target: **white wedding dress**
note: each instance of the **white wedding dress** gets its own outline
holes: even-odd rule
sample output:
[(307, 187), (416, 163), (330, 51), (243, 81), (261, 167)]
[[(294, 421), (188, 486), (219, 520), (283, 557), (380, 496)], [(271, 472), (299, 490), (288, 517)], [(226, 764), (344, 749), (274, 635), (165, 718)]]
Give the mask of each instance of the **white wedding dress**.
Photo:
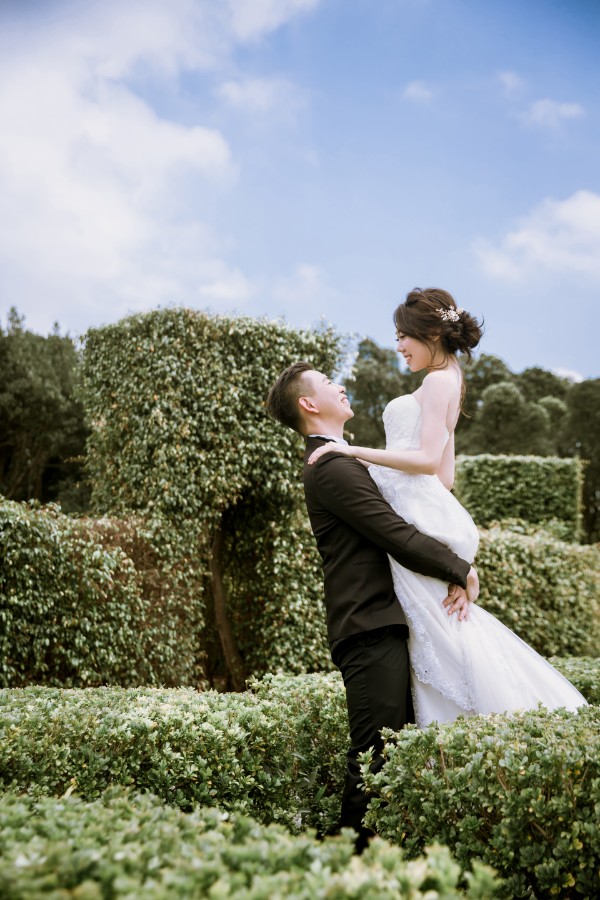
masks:
[[(421, 728), (433, 721), (448, 722), (459, 716), (535, 708), (540, 702), (549, 709), (564, 707), (571, 710), (586, 704), (585, 699), (559, 672), (516, 635), (480, 606), (472, 605), (468, 621), (459, 621), (456, 613), (449, 617), (441, 602), (447, 595), (447, 583), (412, 572), (390, 557), (395, 589), (408, 621), (410, 630), (409, 647), (412, 671), (412, 685), (416, 722)], [(371, 466), (368, 471), (384, 497), (397, 513), (424, 533), (441, 541), (468, 562), (474, 561), (479, 539), (477, 528), (469, 514), (435, 476), (407, 474), (381, 466)], [(404, 450), (420, 449), (421, 407), (414, 395), (405, 395), (390, 401), (383, 414), (387, 449)]]

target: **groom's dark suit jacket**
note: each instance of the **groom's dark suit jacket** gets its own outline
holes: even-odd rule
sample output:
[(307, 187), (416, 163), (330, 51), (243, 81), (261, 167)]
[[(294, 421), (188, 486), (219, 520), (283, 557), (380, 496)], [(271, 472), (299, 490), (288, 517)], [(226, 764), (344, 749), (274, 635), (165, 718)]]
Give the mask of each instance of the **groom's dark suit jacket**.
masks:
[(407, 623), (395, 593), (387, 553), (408, 569), (465, 587), (470, 565), (438, 541), (423, 534), (396, 514), (381, 495), (365, 467), (356, 460), (339, 454), (328, 454), (311, 467), (306, 462), (315, 449), (325, 443), (324, 438), (308, 437), (304, 463), (304, 486), (307, 507), (312, 528), (323, 563), (328, 636), (330, 642), (387, 625)]

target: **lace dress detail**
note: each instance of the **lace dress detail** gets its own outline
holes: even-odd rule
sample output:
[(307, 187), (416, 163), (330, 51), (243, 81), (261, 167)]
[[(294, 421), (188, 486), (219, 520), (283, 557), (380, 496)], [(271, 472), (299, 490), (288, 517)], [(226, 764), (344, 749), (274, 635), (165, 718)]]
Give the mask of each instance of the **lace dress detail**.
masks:
[[(412, 686), (417, 724), (422, 727), (432, 721), (451, 721), (459, 716), (536, 707), (539, 701), (549, 708), (564, 706), (573, 710), (587, 702), (571, 684), (529, 646), (482, 608), (473, 605), (469, 620), (460, 623), (456, 614), (449, 617), (441, 602), (447, 595), (447, 583), (407, 570), (390, 557), (395, 590), (410, 627), (409, 649), (412, 669)], [(384, 497), (399, 515), (425, 533), (439, 540), (468, 562), (473, 562), (479, 541), (478, 531), (470, 515), (434, 475), (411, 475), (379, 466), (371, 466), (369, 472)], [(383, 414), (387, 449), (402, 450), (419, 449), (421, 436), (421, 408), (414, 395), (405, 395), (390, 401)]]

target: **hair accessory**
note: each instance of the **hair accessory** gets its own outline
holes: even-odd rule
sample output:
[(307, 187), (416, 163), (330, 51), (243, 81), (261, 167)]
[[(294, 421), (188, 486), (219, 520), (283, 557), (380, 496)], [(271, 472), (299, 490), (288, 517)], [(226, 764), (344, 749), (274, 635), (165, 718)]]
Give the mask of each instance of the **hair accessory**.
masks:
[(438, 313), (443, 321), (457, 322), (462, 314), (464, 313), (464, 309), (459, 307), (455, 309), (452, 308), (448, 309), (439, 308)]

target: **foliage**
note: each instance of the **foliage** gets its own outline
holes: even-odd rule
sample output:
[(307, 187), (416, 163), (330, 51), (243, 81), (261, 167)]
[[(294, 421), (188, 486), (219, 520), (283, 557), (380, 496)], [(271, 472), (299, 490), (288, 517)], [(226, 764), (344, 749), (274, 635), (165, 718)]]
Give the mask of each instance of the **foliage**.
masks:
[[(168, 570), (155, 547), (161, 541), (145, 519), (71, 519), (52, 506), (25, 505), (0, 500), (0, 685), (16, 687), (34, 683), (71, 687), (110, 685), (200, 685), (208, 673), (210, 684), (227, 688), (227, 674), (218, 667), (219, 653), (210, 647), (211, 628), (207, 628), (197, 601), (197, 586), (192, 594), (174, 568)], [(329, 670), (331, 663), (323, 619), (321, 565), (305, 513), (301, 510), (288, 520), (271, 519), (257, 535), (248, 524), (254, 508), (241, 505), (223, 519), (228, 536), (224, 553), (230, 614), (247, 672), (259, 676), (269, 670), (291, 674)], [(483, 530), (476, 562), (482, 584), (480, 603), (543, 654), (596, 654), (600, 639), (598, 548), (569, 544), (527, 523), (511, 521), (510, 528)], [(549, 523), (558, 534), (562, 523)]]
[(400, 850), (378, 840), (359, 858), (353, 856), (350, 834), (320, 842), (311, 834), (293, 837), (278, 825), (263, 826), (247, 817), (201, 807), (186, 815), (164, 805), (155, 796), (109, 790), (97, 801), (85, 802), (75, 797), (36, 801), (8, 794), (0, 802), (0, 894), (18, 900), (45, 895), (97, 900), (104, 897), (192, 898), (205, 897), (251, 900), (333, 898), (363, 900), (392, 900), (400, 896), (415, 898), (438, 896), (450, 899), (464, 897), (479, 900), (493, 896), (496, 880), (488, 868), (475, 864), (467, 876), (469, 887), (466, 895), (455, 888), (460, 872), (446, 848), (432, 847), (417, 861), (405, 861)]
[(563, 674), (583, 695), (589, 703), (600, 706), (600, 658), (575, 657), (550, 657), (549, 662)]
[(353, 436), (353, 441), (356, 445), (380, 448), (385, 446), (385, 434), (382, 417), (386, 405), (392, 399), (415, 390), (422, 381), (423, 375), (414, 375), (400, 372), (397, 352), (381, 348), (372, 339), (366, 338), (359, 343), (357, 358), (350, 376), (346, 379), (345, 386), (356, 417), (347, 425)]
[(542, 400), (552, 398), (564, 403), (573, 383), (566, 378), (539, 367), (530, 367), (513, 376), (515, 382), (523, 393), (528, 401), (538, 402)]
[(250, 692), (223, 694), (212, 691), (199, 693), (192, 690), (92, 688), (85, 690), (63, 690), (39, 687), (0, 692), (0, 786), (3, 790), (60, 796), (70, 789), (88, 800), (96, 799), (105, 787), (118, 784), (152, 792), (169, 803), (188, 810), (195, 802), (250, 814), (264, 822), (278, 821), (295, 830), (309, 826), (325, 833), (336, 829), (348, 739), (348, 727), (343, 689), (337, 674), (295, 677), (268, 676)]
[(57, 507), (21, 504), (0, 499), (0, 685), (21, 686), (32, 682), (81, 687), (111, 683), (126, 685), (198, 683), (195, 635), (197, 631), (196, 611), (182, 592), (173, 592), (173, 581), (159, 566), (152, 536), (140, 520), (75, 519), (62, 515)]
[(298, 484), (297, 512), (291, 518), (267, 521), (265, 529), (257, 534), (253, 522), (253, 508), (236, 507), (233, 515), (225, 518), (225, 527), (227, 532), (226, 565), (230, 613), (247, 673), (259, 676), (266, 672), (294, 674), (330, 670), (332, 666), (326, 632), (322, 564), (305, 510), (302, 489)]
[(481, 591), (478, 603), (508, 626), (542, 655), (597, 655), (600, 642), (600, 548), (562, 542), (541, 531), (532, 537), (497, 528), (481, 531), (481, 540), (475, 563), (480, 577)]
[(573, 385), (567, 398), (568, 414), (566, 426), (567, 452), (575, 454), (588, 461), (585, 470), (584, 493), (584, 518), (587, 536), (590, 541), (600, 541), (600, 379), (593, 379)]
[(531, 523), (542, 524), (549, 520), (559, 520), (569, 527), (571, 539), (577, 540), (580, 534), (581, 516), (582, 468), (580, 460), (539, 457), (482, 454), (478, 456), (462, 456), (457, 459), (456, 478), (454, 490), (459, 500), (469, 511), (477, 524), (484, 527), (497, 520), (521, 518)]
[(495, 454), (510, 453), (544, 455), (554, 452), (551, 427), (552, 421), (548, 410), (540, 403), (527, 400), (519, 388), (511, 380), (489, 386), (482, 394), (476, 420), (472, 425), (469, 434), (469, 453), (490, 453)]
[(20, 500), (32, 498), (45, 501), (61, 498), (65, 507), (75, 511), (86, 507), (87, 493), (85, 486), (79, 483), (82, 479), (81, 462), (87, 432), (82, 406), (77, 397), (77, 351), (70, 336), (61, 336), (56, 325), (53, 333), (46, 338), (24, 329), (23, 320), (13, 306), (9, 312), (6, 332), (0, 327), (0, 492), (11, 499)]
[[(2, 790), (27, 796), (5, 799), (0, 885), (17, 884), (16, 845), (21, 844), (23, 890), (42, 877), (66, 878), (65, 872), (83, 872), (93, 881), (110, 879), (118, 854), (127, 860), (130, 877), (153, 879), (176, 868), (185, 887), (191, 875), (183, 858), (200, 857), (207, 863), (198, 870), (218, 870), (218, 878), (233, 878), (217, 849), (237, 843), (233, 826), (243, 813), (264, 823), (277, 822), (293, 832), (315, 827), (323, 835), (336, 827), (348, 739), (343, 683), (338, 673), (295, 677), (267, 676), (244, 694), (198, 693), (190, 690), (118, 689), (59, 690), (39, 687), (0, 692), (0, 775)], [(379, 833), (414, 856), (434, 840), (448, 844), (465, 870), (475, 858), (495, 867), (507, 878), (506, 896), (536, 895), (589, 896), (600, 849), (594, 804), (599, 803), (599, 708), (589, 707), (576, 714), (536, 711), (518, 715), (475, 717), (420, 731), (412, 727), (388, 738), (385, 767), (379, 776), (366, 776), (375, 798), (370, 815)], [(245, 822), (242, 834), (261, 835), (260, 871), (267, 875), (272, 835), (281, 872), (296, 878), (297, 847), (318, 846), (324, 852), (347, 845), (345, 840), (316, 844), (310, 835), (295, 840), (275, 827), (266, 834), (257, 825)], [(598, 661), (553, 660), (581, 688), (585, 681), (596, 694)], [(362, 860), (385, 860), (389, 877), (400, 877), (399, 858), (377, 842)], [(170, 806), (193, 812), (187, 817), (149, 797), (126, 797), (114, 789), (119, 786), (151, 793)], [(202, 849), (180, 848), (177, 836), (188, 824), (199, 837)], [(490, 896), (490, 875), (478, 871), (480, 897)], [(257, 851), (253, 843), (231, 867), (240, 873), (242, 856), (250, 865)], [(456, 880), (457, 871), (440, 857), (436, 864)], [(78, 849), (70, 863), (64, 847), (70, 844)], [(221, 812), (196, 809), (197, 805), (219, 807)], [(220, 837), (222, 822), (228, 839)], [(118, 849), (122, 840), (132, 845)]]
[[(296, 331), (276, 322), (208, 315), (186, 309), (169, 309), (136, 316), (87, 334), (83, 366), (84, 393), (91, 423), (88, 466), (93, 488), (94, 510), (119, 516), (134, 511), (146, 519), (165, 572), (177, 567), (177, 586), (205, 616), (204, 649), (208, 649), (207, 676), (216, 684), (242, 689), (249, 673), (291, 664), (308, 625), (320, 616), (304, 612), (314, 606), (317, 587), (316, 550), (308, 547), (306, 527), (295, 532), (301, 476), (301, 442), (297, 435), (269, 419), (263, 402), (278, 373), (293, 361), (306, 358), (318, 369), (334, 371), (341, 353), (340, 337), (329, 329), (313, 332)], [(282, 646), (264, 643), (265, 628), (276, 607), (279, 620), (290, 627)], [(281, 535), (288, 533), (288, 547), (297, 548), (292, 566), (276, 564), (286, 557)], [(240, 642), (253, 649), (249, 669), (239, 648)], [(280, 543), (263, 563), (257, 564), (272, 539)], [(310, 651), (312, 667), (324, 657), (321, 649)], [(297, 637), (292, 630), (292, 622), (302, 625)], [(264, 603), (268, 585), (270, 600)]]
[(588, 706), (577, 713), (534, 711), (518, 715), (477, 717), (442, 726), (433, 725), (420, 732), (412, 726), (395, 735), (388, 731), (383, 769), (374, 775), (368, 771), (369, 754), (362, 755), (364, 783), (374, 795), (366, 820), (383, 837), (402, 845), (411, 856), (435, 840), (447, 845), (463, 867), (474, 858), (493, 866), (505, 880), (505, 897), (596, 896), (600, 861), (600, 830), (597, 823), (600, 798), (600, 709)]

